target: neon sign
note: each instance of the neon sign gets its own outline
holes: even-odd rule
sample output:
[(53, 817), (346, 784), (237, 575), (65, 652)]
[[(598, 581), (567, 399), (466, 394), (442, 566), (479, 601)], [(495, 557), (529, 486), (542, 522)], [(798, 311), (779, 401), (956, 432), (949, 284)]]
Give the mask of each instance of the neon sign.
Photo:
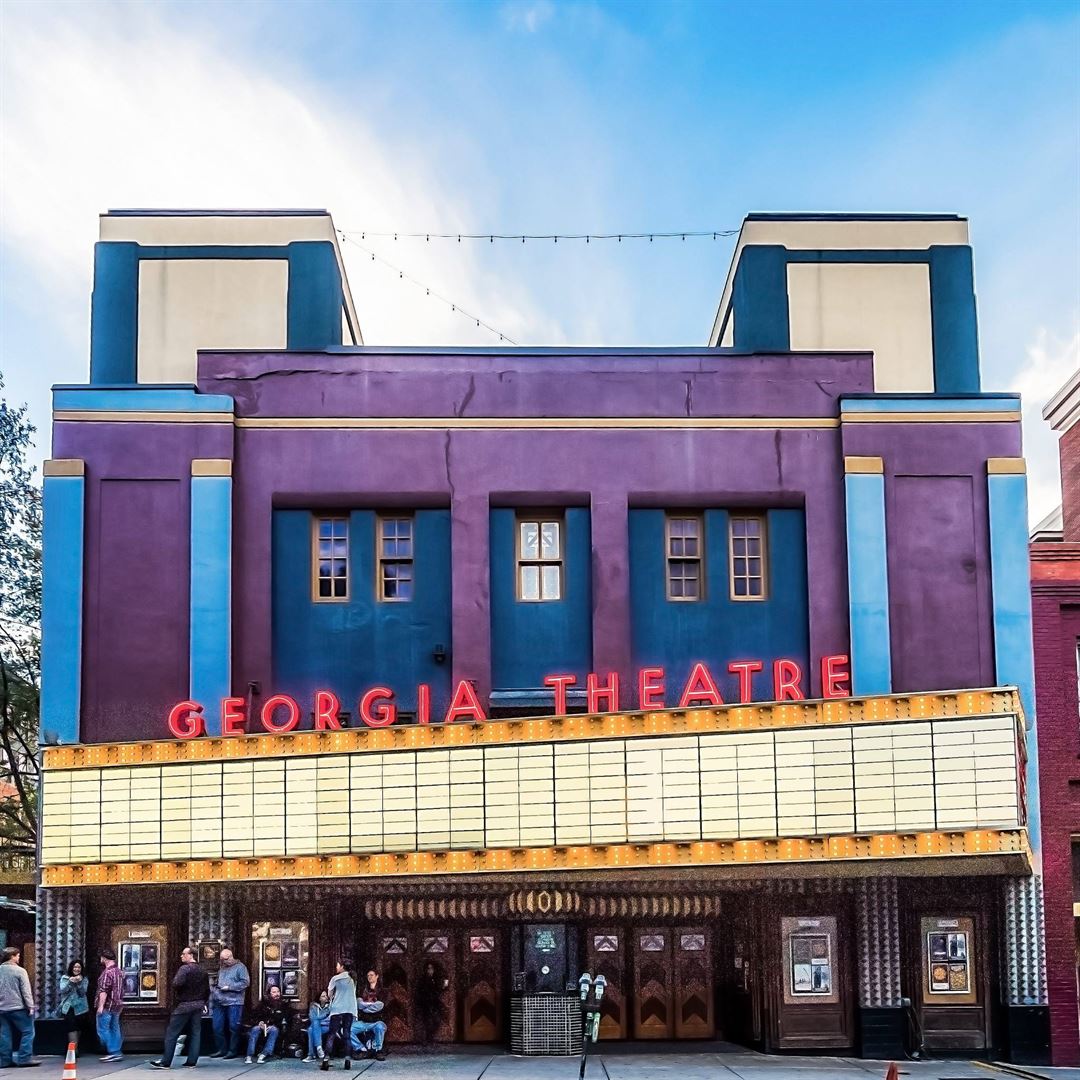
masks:
[[(459, 680), (444, 715), (434, 721), (431, 714), (431, 689), (427, 683), (417, 686), (417, 724), (467, 722), (482, 723), (488, 719), (471, 680)], [(288, 694), (276, 693), (266, 698), (252, 716), (268, 734), (285, 734), (298, 728), (304, 713), (299, 702)], [(727, 704), (707, 664), (695, 663), (673, 708), (712, 707)], [(371, 729), (392, 726), (399, 716), (393, 689), (380, 684), (367, 689), (358, 700), (357, 713), (362, 723)], [(585, 681), (586, 713), (619, 712), (623, 695), (619, 675), (611, 671), (603, 676), (589, 672)], [(772, 702), (804, 700), (802, 664), (782, 657), (771, 662)], [(170, 734), (179, 739), (189, 739), (207, 735), (204, 704), (187, 699), (176, 704), (168, 713), (167, 723)], [(638, 711), (663, 710), (666, 706), (667, 681), (663, 667), (645, 667), (636, 673)], [(830, 655), (820, 659), (822, 698), (850, 697), (849, 656)], [(244, 697), (226, 697), (219, 702), (222, 737), (247, 736), (248, 702)], [(314, 731), (340, 730), (341, 699), (330, 690), (317, 690), (313, 697)], [(727, 673), (737, 676), (739, 705), (753, 703), (754, 675), (764, 676), (765, 662), (758, 660), (740, 660), (727, 664)], [(567, 689), (578, 685), (577, 675), (554, 674), (544, 677), (544, 685), (553, 689), (555, 715), (567, 713)]]

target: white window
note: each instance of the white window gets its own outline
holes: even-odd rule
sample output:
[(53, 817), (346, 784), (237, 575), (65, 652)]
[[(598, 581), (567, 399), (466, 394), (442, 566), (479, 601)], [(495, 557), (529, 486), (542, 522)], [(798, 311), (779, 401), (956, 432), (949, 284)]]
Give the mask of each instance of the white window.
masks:
[(516, 563), (518, 600), (534, 602), (561, 600), (563, 591), (562, 521), (555, 516), (518, 517)]
[(316, 601), (344, 601), (349, 597), (348, 518), (343, 516), (316, 516), (313, 521), (312, 539), (313, 555), (312, 595)]
[(379, 517), (378, 530), (378, 584), (380, 600), (391, 602), (405, 602), (413, 599), (414, 591), (413, 557), (414, 549), (414, 520), (411, 516), (391, 517)]
[(670, 601), (696, 601), (702, 599), (704, 594), (704, 578), (703, 567), (704, 525), (702, 516), (670, 513), (666, 515), (666, 564), (667, 596)]
[(762, 515), (733, 515), (729, 519), (730, 585), (730, 595), (733, 600), (764, 600), (767, 596), (767, 577), (766, 572), (767, 558), (765, 521)]

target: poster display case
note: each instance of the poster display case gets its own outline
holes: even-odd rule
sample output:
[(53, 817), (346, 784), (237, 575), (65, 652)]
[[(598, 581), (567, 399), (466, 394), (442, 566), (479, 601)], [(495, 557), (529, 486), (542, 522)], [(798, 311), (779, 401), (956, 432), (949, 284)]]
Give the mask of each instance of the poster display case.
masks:
[(164, 969), (167, 959), (167, 928), (163, 925), (122, 924), (113, 927), (111, 937), (122, 979), (122, 997), (126, 1007), (159, 1006), (165, 1004), (167, 989), (165, 984)]
[(977, 988), (975, 968), (975, 955), (976, 949), (974, 920), (969, 917), (924, 917), (921, 921), (923, 961), (923, 996), (926, 1004), (974, 1004), (977, 1000)]
[(284, 999), (294, 1006), (302, 1009), (307, 1007), (309, 995), (309, 927), (306, 921), (266, 921), (252, 923), (252, 955), (255, 959), (257, 981), (252, 991), (259, 996), (267, 995), (271, 986), (279, 986)]
[(835, 1003), (840, 1001), (836, 975), (836, 959), (838, 954), (837, 921), (833, 916), (816, 917), (786, 917), (781, 920), (782, 946), (784, 965), (784, 1000), (786, 1004)]

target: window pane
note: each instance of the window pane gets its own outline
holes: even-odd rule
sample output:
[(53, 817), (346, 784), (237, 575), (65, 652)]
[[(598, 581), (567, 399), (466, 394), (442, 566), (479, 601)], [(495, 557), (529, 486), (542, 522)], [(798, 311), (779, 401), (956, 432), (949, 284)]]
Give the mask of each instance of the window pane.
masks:
[(670, 543), (670, 554), (673, 556), (680, 557), (684, 555), (685, 541), (680, 537), (672, 536)]
[(760, 535), (760, 531), (761, 523), (759, 519), (755, 518), (747, 518), (744, 523), (745, 525), (745, 534), (749, 537), (756, 537)]
[(522, 565), (520, 569), (520, 597), (525, 600), (540, 600), (540, 584), (539, 567), (534, 565)]
[(333, 563), (334, 577), (343, 578), (347, 575), (347, 564), (345, 560), (334, 560)]
[(333, 522), (329, 519), (320, 519), (318, 523), (318, 534), (320, 538), (328, 538), (332, 535), (333, 529)]
[(334, 578), (333, 585), (333, 593), (335, 597), (345, 597), (347, 593), (347, 580), (343, 577)]
[(329, 598), (332, 593), (332, 581), (328, 578), (321, 578), (318, 583), (318, 594), (320, 598)]
[(749, 589), (749, 595), (754, 596), (759, 596), (763, 595), (763, 583), (761, 578), (751, 578), (748, 583)]
[(737, 576), (745, 576), (747, 572), (747, 559), (737, 557), (733, 560), (734, 568), (734, 574)]
[(405, 578), (398, 581), (398, 599), (403, 600), (411, 600), (413, 593), (413, 584), (411, 579)]
[(535, 559), (539, 557), (539, 525), (535, 522), (521, 522), (520, 527), (520, 555), (522, 559)]
[(319, 577), (322, 578), (331, 576), (331, 572), (332, 562), (329, 560), (320, 560), (319, 565)]
[(685, 598), (690, 598), (697, 599), (699, 595), (699, 582), (696, 578), (688, 580), (683, 583), (684, 592)]
[(347, 556), (347, 539), (336, 539), (332, 541), (333, 549), (333, 555), (336, 557), (343, 558)]
[(541, 529), (542, 541), (541, 558), (546, 559), (560, 559), (560, 527), (558, 522), (544, 522)]
[(736, 578), (734, 582), (734, 594), (737, 596), (744, 596), (748, 595), (747, 586), (747, 582), (745, 578)]
[(673, 598), (682, 598), (684, 595), (684, 590), (682, 578), (674, 577), (670, 583), (670, 593)]
[(542, 571), (542, 598), (546, 600), (561, 599), (561, 566), (555, 565), (553, 566), (543, 566)]
[(684, 554), (691, 557), (698, 557), (699, 553), (698, 545), (698, 541), (696, 537), (689, 537), (683, 541), (684, 545)]
[(751, 558), (746, 561), (748, 565), (748, 571), (750, 575), (760, 577), (761, 575), (761, 558)]

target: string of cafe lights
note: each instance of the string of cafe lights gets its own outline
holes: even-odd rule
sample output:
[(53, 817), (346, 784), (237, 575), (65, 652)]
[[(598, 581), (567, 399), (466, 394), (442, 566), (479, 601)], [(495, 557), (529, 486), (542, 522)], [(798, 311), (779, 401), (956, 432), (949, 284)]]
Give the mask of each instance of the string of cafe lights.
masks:
[(468, 319), (497, 337), (499, 341), (514, 345), (519, 343), (505, 333), (438, 292), (354, 239), (348, 232), (338, 230), (342, 241), (351, 244), (370, 256), (371, 261), (378, 263), (397, 273), (399, 280), (408, 282), (418, 288), (424, 289), (426, 296), (448, 306), (452, 312)]
[(530, 234), (520, 233), (410, 232), (399, 231), (381, 232), (366, 230), (341, 230), (343, 236), (378, 239), (408, 240), (422, 239), (428, 242), (435, 240), (472, 240), (494, 242), (498, 240), (525, 243), (529, 240), (536, 241), (583, 241), (587, 244), (596, 241), (614, 240), (620, 243), (624, 240), (645, 240), (650, 241), (676, 239), (680, 240), (710, 238), (714, 240), (738, 235), (739, 229), (654, 231), (639, 232)]

